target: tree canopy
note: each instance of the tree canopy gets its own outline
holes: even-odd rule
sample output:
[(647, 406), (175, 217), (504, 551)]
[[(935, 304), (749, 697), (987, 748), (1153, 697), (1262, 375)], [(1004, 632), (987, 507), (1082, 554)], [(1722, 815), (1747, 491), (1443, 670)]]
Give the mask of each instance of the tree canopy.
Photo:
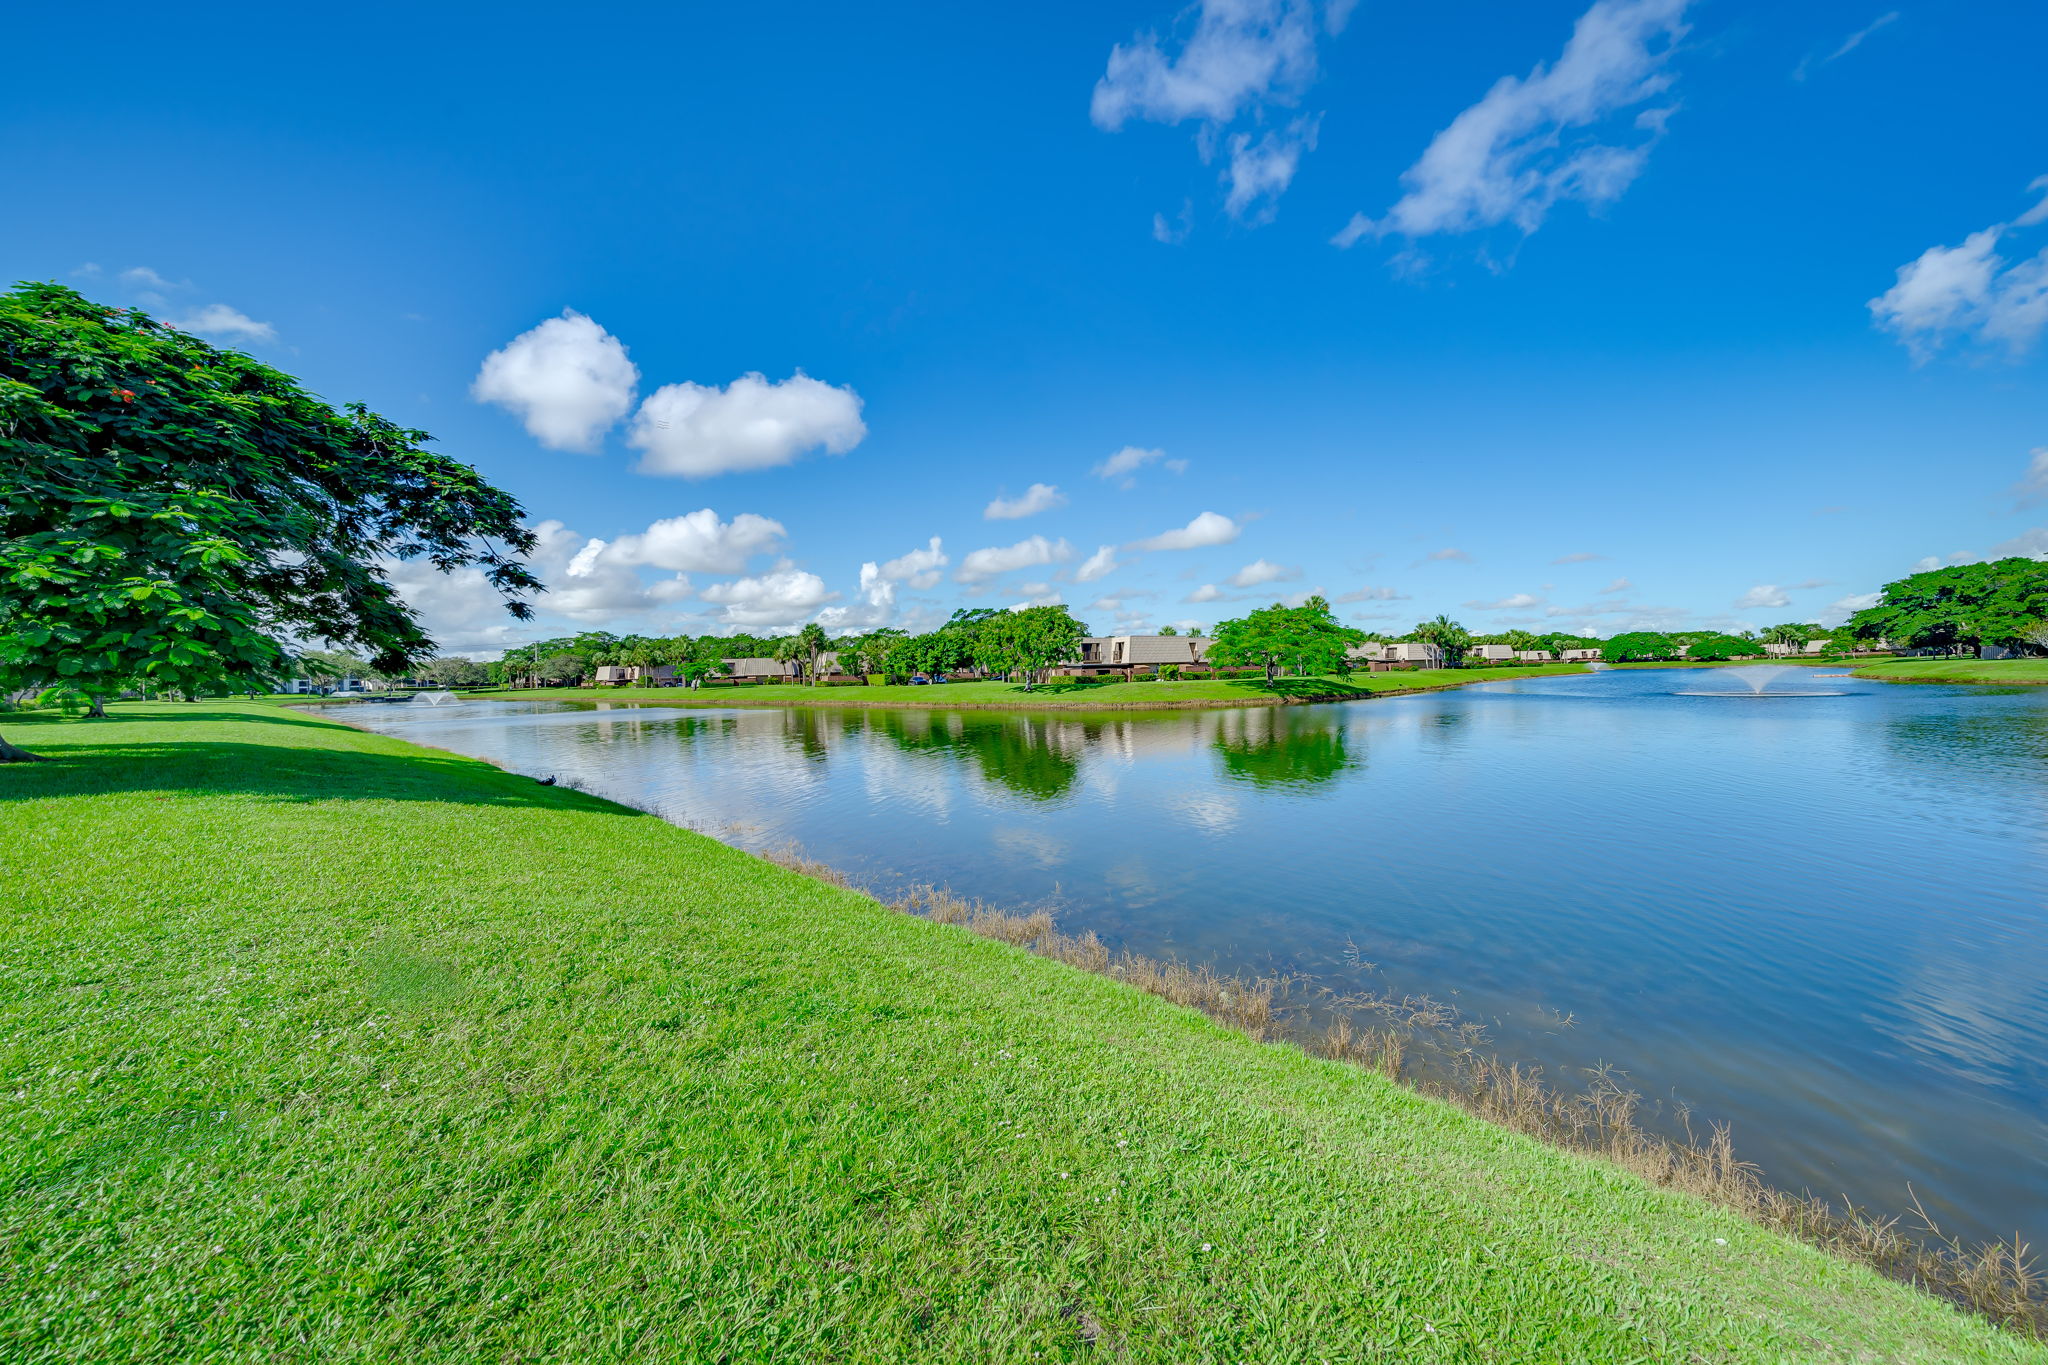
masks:
[(1297, 608), (1278, 603), (1253, 611), (1246, 616), (1220, 623), (1206, 655), (1210, 662), (1227, 666), (1261, 665), (1270, 684), (1282, 664), (1294, 666), (1302, 675), (1347, 673), (1347, 650), (1364, 639), (1364, 632), (1339, 624), (1325, 598), (1314, 596)]
[(442, 571), (477, 568), (521, 620), (531, 613), (523, 598), (541, 587), (521, 561), (535, 543), (516, 501), (460, 462), (426, 450), (427, 434), (397, 425), (356, 403), (337, 410), (283, 373), (237, 352), (221, 350), (136, 311), (102, 306), (61, 285), (28, 283), (0, 299), (0, 520), (0, 691), (57, 686), (97, 702), (128, 690), (221, 691), (288, 672), (286, 641), (295, 638), (362, 650), (379, 669), (398, 669), (433, 654), (433, 644), (385, 575), (388, 561), (423, 558)]
[(1856, 639), (1888, 641), (1913, 648), (1974, 649), (1990, 643), (2016, 649), (2031, 644), (2031, 631), (2048, 618), (2048, 563), (2019, 556), (1981, 563), (1954, 565), (1908, 576), (1883, 587), (1878, 603), (1851, 616), (1847, 632)]
[(1601, 644), (1602, 659), (1610, 663), (1652, 660), (1668, 660), (1676, 657), (1680, 643), (1665, 633), (1646, 631), (1620, 633)]
[(1710, 633), (1697, 636), (1686, 643), (1684, 657), (1689, 660), (1702, 661), (1723, 661), (1735, 658), (1756, 656), (1765, 652), (1760, 641), (1740, 636), (1717, 633)]

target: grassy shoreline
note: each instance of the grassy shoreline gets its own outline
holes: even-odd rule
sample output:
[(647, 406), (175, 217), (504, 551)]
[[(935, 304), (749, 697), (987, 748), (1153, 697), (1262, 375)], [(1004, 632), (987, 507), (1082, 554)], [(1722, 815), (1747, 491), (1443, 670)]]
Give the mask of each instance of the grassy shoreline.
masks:
[(1867, 663), (1853, 669), (1855, 677), (1901, 683), (1935, 683), (2004, 686), (2048, 686), (2048, 658), (2029, 658), (1997, 660), (1924, 657)]
[(0, 1336), (11, 1359), (885, 1359), (1374, 1360), (2048, 1360), (2048, 1352), (1901, 1286), (1601, 1163), (1545, 1148), (1356, 1068), (1257, 1043), (1130, 987), (882, 906), (611, 803), (271, 705), (120, 706), (106, 723), (10, 716), (8, 735), (56, 761), (0, 771), (9, 844), (0, 865), (5, 1152)]
[(927, 686), (815, 687), (777, 684), (741, 687), (677, 688), (581, 688), (503, 689), (466, 694), (486, 698), (591, 701), (651, 701), (677, 706), (842, 706), (899, 709), (1102, 710), (1169, 710), (1336, 702), (1444, 690), (1487, 682), (1586, 672), (1581, 664), (1552, 664), (1522, 668), (1425, 670), (1354, 674), (1349, 677), (1281, 678), (1269, 686), (1261, 680), (1140, 681), (1089, 685), (1047, 684), (1026, 692), (1021, 684), (1005, 682), (958, 682)]

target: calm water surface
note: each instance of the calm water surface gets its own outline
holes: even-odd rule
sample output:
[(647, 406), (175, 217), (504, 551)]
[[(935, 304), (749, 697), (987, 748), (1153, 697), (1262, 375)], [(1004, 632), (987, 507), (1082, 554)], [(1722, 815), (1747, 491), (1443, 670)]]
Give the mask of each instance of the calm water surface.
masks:
[(412, 740), (563, 778), (757, 850), (796, 845), (882, 892), (926, 881), (1009, 907), (1055, 902), (1063, 928), (1092, 928), (1114, 945), (1243, 972), (1298, 971), (1338, 991), (1430, 994), (1485, 1025), (1502, 1054), (1539, 1063), (1560, 1083), (1609, 1063), (1663, 1111), (1732, 1123), (1739, 1151), (1780, 1183), (1896, 1211), (1912, 1188), (1954, 1233), (2048, 1240), (2048, 692), (1865, 684), (1786, 667), (1771, 690), (1850, 695), (1685, 696), (1740, 685), (1709, 670), (1620, 671), (1503, 683), (1350, 705), (1189, 712), (1076, 714), (835, 709), (741, 710), (555, 702), (483, 702), (355, 708), (349, 718)]

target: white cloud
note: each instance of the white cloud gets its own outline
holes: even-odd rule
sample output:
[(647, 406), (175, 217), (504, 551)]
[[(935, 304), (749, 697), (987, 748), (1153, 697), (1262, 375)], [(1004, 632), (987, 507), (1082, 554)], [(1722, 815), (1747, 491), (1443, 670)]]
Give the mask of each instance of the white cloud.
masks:
[(1673, 81), (1665, 66), (1686, 29), (1683, 19), (1689, 0), (1597, 0), (1576, 22), (1573, 33), (1554, 66), (1537, 65), (1526, 78), (1505, 77), (1435, 137), (1420, 159), (1401, 177), (1407, 192), (1376, 222), (1357, 214), (1332, 242), (1345, 248), (1366, 235), (1419, 237), (1513, 223), (1525, 233), (1535, 232), (1556, 202), (1575, 199), (1597, 206), (1617, 199), (1642, 170), (1672, 108), (1646, 109), (1633, 122), (1639, 137), (1624, 146), (1571, 135), (1664, 92)]
[(1185, 200), (1176, 220), (1169, 221), (1163, 213), (1154, 213), (1152, 231), (1155, 240), (1165, 245), (1178, 245), (1185, 242), (1191, 231), (1193, 209), (1192, 200)]
[(529, 434), (551, 449), (595, 451), (604, 432), (630, 411), (639, 375), (621, 342), (588, 316), (565, 309), (561, 317), (548, 319), (487, 356), (470, 389), (475, 401), (499, 405), (518, 416)]
[[(507, 614), (502, 597), (477, 568), (470, 567), (443, 574), (424, 558), (409, 561), (385, 560), (380, 565), (400, 597), (413, 611), (440, 653), (479, 652), (494, 654), (535, 637), (533, 625), (516, 621)], [(546, 594), (536, 604), (546, 603)]]
[(1732, 604), (1737, 610), (1760, 608), (1777, 608), (1790, 606), (1790, 599), (1778, 585), (1764, 584), (1753, 587)]
[(1832, 603), (1819, 614), (1817, 623), (1831, 628), (1843, 624), (1852, 613), (1877, 605), (1882, 597), (1881, 591), (1848, 595)]
[(1125, 489), (1135, 486), (1134, 474), (1142, 467), (1153, 462), (1162, 462), (1162, 467), (1176, 474), (1184, 472), (1187, 467), (1187, 460), (1167, 460), (1163, 449), (1126, 446), (1095, 466), (1091, 472), (1098, 478), (1119, 482)]
[(740, 628), (785, 627), (803, 622), (827, 603), (838, 600), (840, 594), (829, 591), (819, 575), (798, 569), (785, 561), (766, 574), (741, 578), (733, 582), (713, 584), (701, 590), (702, 600), (723, 606), (722, 623)]
[(1235, 133), (1228, 142), (1229, 157), (1221, 177), (1227, 188), (1224, 208), (1232, 217), (1258, 225), (1273, 218), (1278, 200), (1291, 183), (1303, 155), (1315, 148), (1320, 122), (1315, 116), (1294, 119), (1285, 128), (1267, 130), (1255, 141), (1249, 133)]
[[(119, 278), (128, 285), (160, 290), (168, 290), (191, 287), (187, 284), (175, 283), (165, 278), (151, 268), (144, 266), (136, 266), (122, 271)], [(94, 266), (91, 273), (97, 273), (98, 267)]]
[(964, 583), (978, 582), (1013, 570), (1067, 561), (1074, 552), (1065, 540), (1051, 541), (1040, 535), (1036, 535), (1008, 547), (993, 547), (975, 550), (965, 556), (955, 576), (957, 581)]
[(1073, 580), (1083, 583), (1093, 582), (1105, 577), (1119, 567), (1113, 546), (1103, 544), (1072, 573)]
[(1065, 505), (1067, 499), (1054, 484), (1034, 483), (1018, 498), (996, 498), (987, 505), (983, 514), (985, 519), (1020, 519)]
[[(1169, 125), (1198, 120), (1197, 146), (1204, 162), (1211, 160), (1228, 127), (1242, 115), (1262, 124), (1269, 109), (1294, 106), (1317, 77), (1317, 25), (1311, 0), (1201, 0), (1191, 11), (1195, 28), (1173, 54), (1155, 33), (1141, 33), (1128, 45), (1115, 46), (1091, 99), (1091, 117), (1098, 127), (1114, 132), (1135, 118)], [(1271, 217), (1271, 200), (1287, 187), (1302, 153), (1314, 145), (1314, 119), (1300, 120), (1284, 135), (1267, 132), (1256, 144), (1246, 132), (1231, 136), (1231, 166), (1223, 173), (1230, 190), (1225, 209), (1238, 218), (1257, 205), (1252, 222)], [(1328, 32), (1339, 32), (1349, 14), (1352, 0), (1341, 0), (1327, 12)], [(1155, 217), (1155, 237), (1172, 241), (1162, 217)]]
[(1409, 600), (1409, 596), (1391, 587), (1377, 586), (1367, 586), (1340, 594), (1330, 600), (1335, 604), (1347, 604), (1368, 601), (1388, 601)]
[(634, 416), (627, 443), (643, 452), (639, 472), (693, 478), (786, 465), (815, 449), (842, 455), (859, 444), (868, 431), (861, 417), (862, 401), (852, 388), (833, 386), (798, 372), (786, 380), (773, 383), (757, 372), (747, 373), (723, 389), (689, 382), (664, 385), (647, 398)]
[[(1898, 337), (1918, 361), (1924, 361), (1949, 341), (1970, 339), (2004, 346), (2014, 356), (2025, 352), (2048, 326), (2048, 248), (2013, 264), (1996, 249), (2012, 231), (2048, 221), (2048, 193), (2010, 223), (1999, 223), (1969, 235), (1959, 247), (1933, 246), (1898, 271), (1895, 285), (1867, 304), (1877, 325)], [(2048, 175), (2031, 182), (2029, 191), (2048, 191)]]
[(1633, 586), (1630, 580), (1625, 577), (1618, 577), (1606, 587), (1599, 590), (1602, 595), (1619, 593), (1630, 590)]
[(1589, 552), (1575, 552), (1562, 555), (1550, 562), (1554, 565), (1565, 565), (1602, 560), (1607, 556)]
[(2048, 500), (2048, 446), (2034, 448), (2031, 452), (2029, 464), (2025, 473), (2010, 491), (2019, 508), (2030, 508)]
[(830, 633), (873, 629), (891, 623), (895, 613), (897, 583), (882, 574), (880, 566), (873, 562), (866, 562), (861, 567), (859, 578), (859, 601), (842, 607), (827, 607), (818, 613), (818, 622)]
[(786, 533), (781, 523), (750, 513), (739, 514), (730, 522), (722, 522), (714, 510), (706, 508), (685, 515), (656, 521), (643, 533), (619, 537), (610, 547), (614, 558), (623, 564), (642, 564), (670, 570), (722, 574), (743, 572), (749, 557), (774, 550)]
[(951, 561), (943, 551), (941, 537), (933, 536), (925, 549), (912, 551), (880, 565), (879, 573), (882, 578), (894, 582), (905, 582), (914, 589), (925, 590), (936, 586), (942, 577), (942, 571)]
[(1186, 603), (1197, 604), (1228, 599), (1220, 588), (1213, 584), (1205, 584), (1189, 592), (1182, 600)]
[(1242, 528), (1231, 518), (1204, 510), (1185, 527), (1167, 531), (1155, 536), (1135, 542), (1125, 548), (1141, 551), (1187, 550), (1227, 544), (1237, 540)]
[[(1853, 51), (1874, 33), (1899, 19), (1899, 11), (1889, 11), (1878, 16), (1874, 21), (1850, 35), (1835, 49), (1818, 62), (1823, 65), (1836, 61)], [(1800, 62), (1792, 74), (1795, 80), (1805, 80), (1811, 67), (1816, 63), (1811, 56)]]
[(88, 278), (95, 278), (103, 275), (103, 269), (97, 262), (85, 262), (70, 272), (73, 277)]
[(1465, 602), (1464, 606), (1471, 609), (1488, 611), (1523, 610), (1543, 605), (1543, 599), (1529, 593), (1516, 593), (1495, 601), (1473, 600)]
[(1175, 57), (1167, 54), (1156, 34), (1140, 34), (1130, 46), (1115, 45), (1091, 101), (1091, 117), (1098, 127), (1114, 132), (1133, 118), (1173, 125), (1194, 118), (1221, 126), (1269, 101), (1292, 103), (1316, 76), (1315, 34), (1310, 6), (1302, 0), (1200, 0), (1195, 30)]
[[(183, 331), (205, 336), (236, 338), (262, 342), (275, 341), (276, 331), (272, 324), (255, 320), (228, 305), (216, 303), (203, 306), (184, 317), (170, 320), (170, 325)], [(135, 273), (124, 271), (124, 276)]]
[(1429, 553), (1422, 562), (1473, 562), (1473, 556), (1460, 548), (1452, 547), (1445, 547)]
[[(1984, 558), (1992, 560), (2009, 557), (2025, 557), (2037, 559), (2048, 559), (2048, 527), (2036, 527), (2023, 532), (2017, 536), (1992, 546), (1985, 553)], [(1976, 557), (1957, 556), (1955, 560), (1959, 562)]]
[(1247, 588), (1270, 582), (1294, 580), (1301, 576), (1301, 568), (1282, 566), (1260, 558), (1245, 566), (1225, 580), (1232, 586), (1239, 588)]

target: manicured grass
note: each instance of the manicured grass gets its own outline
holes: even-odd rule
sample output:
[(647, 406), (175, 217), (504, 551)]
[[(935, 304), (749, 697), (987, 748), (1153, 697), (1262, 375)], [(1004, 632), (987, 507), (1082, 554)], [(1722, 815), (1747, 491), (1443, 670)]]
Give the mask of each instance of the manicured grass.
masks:
[(1132, 708), (1163, 709), (1225, 705), (1268, 705), (1280, 702), (1351, 700), (1394, 692), (1425, 690), (1526, 677), (1585, 672), (1580, 664), (1550, 664), (1523, 668), (1419, 670), (1353, 674), (1348, 677), (1280, 678), (1269, 686), (1260, 677), (1226, 680), (1144, 681), (1081, 685), (1066, 680), (1042, 684), (1027, 692), (1021, 683), (990, 681), (953, 682), (926, 686), (813, 687), (788, 684), (683, 688), (573, 688), (514, 690), (484, 695), (575, 700), (653, 700), (675, 705), (843, 705), (934, 708), (1061, 709), (1104, 710)]
[(1855, 668), (1855, 676), (1897, 682), (1918, 682), (2023, 685), (2048, 685), (2048, 658), (2028, 658), (1996, 660), (1923, 657), (1870, 662)]
[(1547, 1149), (1359, 1070), (1250, 1040), (1124, 985), (897, 912), (615, 805), (273, 706), (121, 705), (107, 722), (0, 716), (0, 734), (56, 761), (0, 769), (0, 1275), (0, 1346), (7, 1360), (579, 1361), (2042, 1361), (2048, 1353), (1898, 1284), (1591, 1161)]

